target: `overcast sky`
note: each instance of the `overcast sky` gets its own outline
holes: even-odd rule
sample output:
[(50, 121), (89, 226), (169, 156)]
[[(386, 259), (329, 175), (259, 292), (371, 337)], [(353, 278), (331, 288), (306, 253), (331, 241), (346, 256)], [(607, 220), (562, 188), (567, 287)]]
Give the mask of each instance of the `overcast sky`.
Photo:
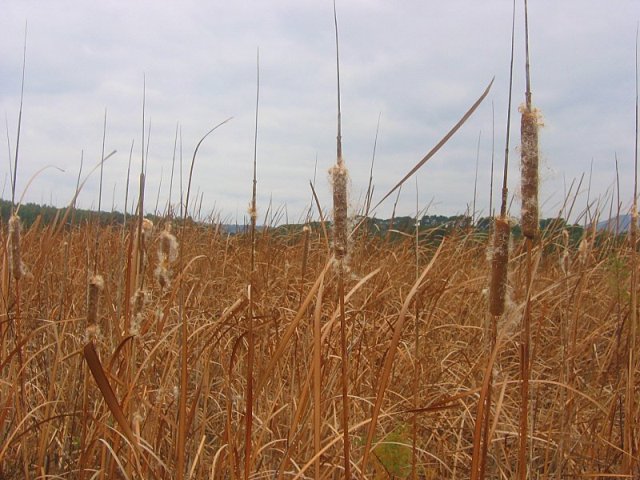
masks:
[[(27, 59), (17, 185), (18, 198), (35, 172), (48, 164), (64, 170), (46, 169), (28, 188), (26, 200), (63, 206), (72, 199), (83, 151), (85, 173), (100, 161), (105, 108), (107, 115), (105, 151), (118, 150), (105, 164), (102, 210), (124, 209), (127, 165), (132, 141), (134, 145), (129, 204), (136, 199), (141, 153), (143, 77), (146, 81), (146, 128), (150, 127), (146, 205), (153, 212), (159, 190), (161, 210), (168, 200), (176, 126), (180, 125), (185, 179), (197, 140), (218, 122), (234, 117), (203, 142), (195, 162), (192, 198), (202, 193), (202, 214), (215, 212), (228, 221), (243, 220), (250, 199), (256, 96), (256, 51), (260, 50), (260, 98), (257, 147), (259, 215), (264, 216), (270, 201), (292, 221), (300, 221), (309, 203), (317, 158), (316, 188), (323, 210), (331, 210), (331, 197), (327, 171), (335, 161), (336, 112), (335, 43), (331, 0), (163, 1), (60, 1), (4, 0), (0, 22), (0, 107), (7, 120), (9, 141), (3, 127), (2, 168), (3, 198), (10, 198), (9, 149), (15, 154), (25, 22), (27, 26)], [(403, 0), (338, 0), (344, 157), (351, 176), (351, 208), (361, 209), (368, 181), (378, 116), (380, 125), (373, 175), (375, 203), (445, 135), (496, 76), (492, 91), (473, 116), (417, 175), (418, 207), (430, 214), (454, 215), (466, 212), (473, 205), (475, 168), (479, 158), (476, 211), (488, 214), (492, 145), (495, 159), (494, 198), (499, 196), (505, 145), (512, 3), (506, 0), (467, 1)], [(635, 43), (640, 7), (638, 0), (530, 0), (529, 5), (531, 71), (533, 102), (542, 111), (545, 127), (540, 131), (542, 215), (556, 216), (570, 184), (586, 174), (575, 210), (585, 209), (589, 174), (592, 165), (590, 200), (600, 199), (606, 216), (615, 179), (615, 156), (619, 162), (621, 199), (627, 207), (632, 197), (635, 114)], [(518, 1), (509, 189), (515, 197), (510, 214), (519, 217), (519, 105), (524, 101), (524, 2)], [(93, 173), (79, 197), (79, 207), (98, 207), (99, 174)], [(398, 204), (398, 214), (416, 214), (416, 181), (406, 183)], [(394, 196), (375, 212), (380, 218), (391, 215)], [(171, 201), (178, 203), (178, 161)]]

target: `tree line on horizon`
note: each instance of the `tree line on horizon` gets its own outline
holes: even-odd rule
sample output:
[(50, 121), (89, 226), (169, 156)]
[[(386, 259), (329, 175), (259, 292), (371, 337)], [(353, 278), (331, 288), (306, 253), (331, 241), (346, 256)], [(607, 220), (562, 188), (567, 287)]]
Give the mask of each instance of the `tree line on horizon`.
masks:
[[(424, 214), (417, 223), (416, 217), (408, 216), (399, 216), (386, 219), (370, 217), (365, 220), (362, 225), (369, 234), (377, 234), (386, 236), (392, 239), (397, 239), (410, 234), (415, 234), (417, 225), (419, 232), (429, 232), (429, 237), (444, 237), (455, 231), (472, 229), (479, 233), (489, 233), (492, 222), (492, 217), (480, 217), (474, 222), (470, 215), (428, 215)], [(63, 218), (66, 208), (61, 208), (33, 203), (25, 203), (20, 206), (19, 213), (23, 226), (28, 228), (38, 221), (41, 225), (46, 225)], [(74, 208), (68, 222), (78, 224), (86, 222), (96, 222), (103, 225), (122, 225), (125, 221), (135, 217), (130, 214), (126, 216), (121, 212), (117, 211), (108, 212)], [(579, 242), (584, 232), (584, 226), (568, 223), (565, 219), (556, 217), (539, 220), (541, 231), (552, 233), (567, 230), (573, 243)], [(11, 216), (12, 206), (10, 201), (0, 199), (0, 215), (5, 225)], [(281, 232), (294, 232), (303, 228), (303, 224), (287, 224), (273, 228)], [(229, 233), (243, 233), (245, 225), (228, 223), (223, 225)], [(512, 228), (513, 235), (518, 239), (521, 235), (520, 224), (514, 224)], [(164, 217), (150, 214), (145, 216), (155, 222), (161, 221)], [(310, 222), (311, 227), (319, 226), (320, 222)], [(362, 221), (363, 217), (358, 217), (357, 222)]]

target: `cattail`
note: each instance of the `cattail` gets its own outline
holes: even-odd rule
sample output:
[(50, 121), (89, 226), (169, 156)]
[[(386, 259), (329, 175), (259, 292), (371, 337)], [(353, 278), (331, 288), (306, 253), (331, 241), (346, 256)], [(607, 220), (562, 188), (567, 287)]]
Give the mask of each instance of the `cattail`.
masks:
[(131, 320), (129, 331), (129, 334), (134, 336), (139, 334), (142, 321), (142, 313), (144, 308), (149, 300), (148, 293), (142, 289), (138, 289), (135, 293), (131, 299), (131, 302), (133, 313)]
[(145, 242), (149, 240), (152, 232), (153, 230), (154, 225), (152, 221), (146, 218), (144, 218), (142, 222), (142, 228), (143, 238)]
[(540, 124), (539, 119), (539, 111), (526, 106), (520, 106), (521, 118), (521, 189), (522, 199), (521, 222), (523, 235), (527, 238), (534, 239), (539, 235), (539, 215), (538, 196), (539, 174), (538, 128)]
[(147, 246), (152, 234), (154, 225), (151, 220), (144, 218), (138, 226), (139, 228), (135, 234), (135, 248), (133, 253), (132, 262), (134, 267), (131, 271), (131, 275), (130, 284), (134, 286), (134, 288), (141, 288), (144, 283), (144, 272), (148, 263)]
[(257, 221), (257, 209), (253, 203), (254, 202), (251, 202), (247, 210), (248, 213), (252, 223), (255, 225)]
[(560, 265), (561, 269), (565, 275), (569, 275), (569, 232), (564, 228), (562, 232), (563, 242), (563, 252), (560, 261)]
[(504, 217), (498, 217), (495, 221), (494, 226), (493, 249), (491, 259), (491, 278), (489, 296), (489, 310), (492, 315), (499, 316), (503, 314), (505, 309), (505, 302), (507, 286), (507, 282), (509, 251), (510, 227), (508, 219)]
[(9, 249), (11, 272), (15, 280), (20, 280), (23, 276), (25, 272), (25, 267), (21, 259), (20, 243), (21, 225), (20, 218), (14, 214), (10, 218), (8, 226), (9, 232)]
[(154, 274), (162, 290), (169, 288), (170, 284), (170, 276), (171, 272), (169, 268), (170, 264), (176, 260), (178, 249), (178, 243), (175, 236), (171, 232), (171, 225), (167, 223), (167, 225), (161, 234), (157, 252), (159, 263), (154, 272)]
[(102, 276), (96, 274), (89, 279), (88, 288), (87, 321), (87, 328), (96, 328), (98, 316), (98, 307), (100, 294), (104, 287), (104, 281)]
[(159, 256), (165, 259), (169, 264), (175, 261), (177, 257), (178, 247), (178, 243), (175, 236), (171, 232), (171, 225), (167, 223), (167, 225), (163, 231), (160, 235), (160, 246), (158, 252)]
[(590, 247), (590, 242), (586, 235), (582, 239), (579, 245), (578, 250), (578, 259), (581, 265), (585, 265), (589, 257)]
[(141, 423), (142, 423), (144, 419), (141, 413), (137, 411), (136, 411), (133, 416), (133, 428), (136, 439), (140, 440), (141, 436)]
[(333, 227), (334, 255), (337, 260), (343, 260), (347, 253), (348, 230), (347, 215), (348, 211), (347, 206), (347, 195), (348, 171), (340, 157), (338, 161), (330, 170), (331, 181), (333, 189), (334, 223)]

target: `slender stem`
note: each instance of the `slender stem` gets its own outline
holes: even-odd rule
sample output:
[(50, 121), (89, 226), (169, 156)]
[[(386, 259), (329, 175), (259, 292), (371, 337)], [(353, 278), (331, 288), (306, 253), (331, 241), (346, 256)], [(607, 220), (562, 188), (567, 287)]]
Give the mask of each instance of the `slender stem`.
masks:
[(338, 29), (336, 5), (335, 0), (333, 2), (336, 50), (336, 60), (337, 82), (337, 159), (338, 165), (342, 165), (343, 160), (342, 155), (341, 128), (341, 103), (340, 80), (339, 50), (339, 44)]
[(19, 149), (21, 128), (23, 109), (24, 88), (25, 78), (26, 61), (27, 39), (27, 25), (25, 21), (25, 30), (23, 52), (23, 60), (22, 73), (20, 102), (18, 122), (17, 130), (16, 145), (13, 173), (12, 186), (12, 209), (15, 208), (15, 196), (16, 190), (17, 172), (19, 153)]
[(253, 401), (253, 378), (255, 347), (254, 328), (254, 302), (256, 263), (256, 231), (257, 209), (256, 201), (257, 181), (257, 144), (258, 134), (260, 71), (259, 66), (259, 51), (258, 49), (256, 61), (256, 95), (254, 141), (252, 193), (250, 215), (251, 227), (250, 231), (251, 245), (250, 283), (249, 287), (248, 318), (248, 347), (246, 380), (247, 384), (246, 412), (245, 417), (245, 458), (244, 471), (246, 480), (250, 477), (252, 450)]
[(508, 193), (508, 164), (509, 152), (510, 132), (511, 116), (512, 96), (513, 74), (515, 39), (515, 11), (516, 5), (515, 0), (513, 0), (512, 26), (511, 39), (511, 54), (510, 65), (509, 82), (508, 105), (506, 132), (505, 157), (504, 163), (501, 208), (501, 217), (505, 218), (507, 213)]

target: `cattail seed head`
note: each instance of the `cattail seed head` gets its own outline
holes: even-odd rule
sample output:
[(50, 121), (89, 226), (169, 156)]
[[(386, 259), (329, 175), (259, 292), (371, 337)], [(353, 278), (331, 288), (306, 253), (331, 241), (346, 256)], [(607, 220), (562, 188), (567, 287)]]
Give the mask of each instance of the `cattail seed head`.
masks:
[(160, 244), (158, 252), (159, 258), (161, 261), (165, 258), (168, 263), (172, 263), (176, 260), (178, 251), (178, 243), (175, 236), (171, 232), (171, 228), (169, 224), (160, 235)]
[(100, 294), (104, 287), (104, 281), (102, 276), (96, 274), (89, 279), (88, 286), (87, 322), (88, 327), (94, 327), (97, 325), (98, 311), (98, 307)]
[(8, 233), (9, 241), (9, 246), (10, 266), (11, 272), (15, 280), (18, 280), (23, 277), (26, 269), (21, 259), (20, 241), (21, 229), (21, 225), (20, 218), (15, 214), (10, 217), (8, 225), (9, 235)]
[(560, 260), (560, 265), (561, 269), (565, 275), (569, 274), (570, 261), (569, 252), (569, 232), (564, 228), (562, 232), (563, 243), (563, 247), (562, 254)]
[(255, 223), (257, 220), (257, 209), (253, 203), (254, 202), (251, 202), (247, 210), (251, 220), (251, 222), (255, 224)]
[(521, 187), (522, 201), (521, 222), (523, 235), (527, 238), (532, 239), (536, 238), (539, 233), (539, 207), (538, 202), (539, 168), (538, 129), (540, 122), (540, 115), (538, 109), (529, 109), (525, 106), (520, 106), (521, 118)]
[(144, 218), (142, 222), (142, 232), (145, 242), (149, 240), (151, 235), (153, 231), (154, 225), (152, 221), (146, 218)]
[(161, 289), (164, 290), (170, 287), (171, 283), (171, 279), (170, 278), (168, 269), (164, 265), (160, 264), (155, 268), (154, 275)]
[(170, 279), (171, 273), (169, 267), (170, 263), (174, 262), (177, 257), (178, 247), (178, 243), (175, 236), (171, 232), (171, 227), (169, 223), (167, 225), (161, 234), (157, 252), (159, 262), (154, 272), (154, 274), (158, 283), (163, 290), (170, 287)]
[(582, 239), (579, 245), (578, 250), (578, 258), (579, 262), (583, 265), (587, 262), (589, 255), (591, 245), (589, 240), (586, 235)]
[(510, 227), (508, 219), (504, 217), (500, 217), (495, 220), (493, 236), (493, 249), (491, 259), (491, 275), (489, 295), (489, 310), (492, 315), (499, 316), (503, 314), (505, 309), (505, 302), (507, 286), (509, 251)]
[(139, 335), (142, 321), (142, 316), (143, 310), (149, 300), (148, 292), (142, 289), (138, 289), (135, 293), (131, 299), (132, 310), (132, 314), (129, 331), (129, 335)]
[(141, 435), (141, 423), (142, 423), (144, 419), (142, 415), (137, 411), (136, 411), (133, 416), (133, 429), (135, 436), (139, 439)]
[(339, 162), (329, 170), (333, 191), (333, 229), (334, 255), (337, 260), (343, 260), (347, 254), (348, 228), (347, 216), (348, 212), (347, 203), (347, 197), (348, 172), (343, 162)]
[(136, 290), (136, 291), (131, 299), (131, 303), (134, 315), (140, 314), (143, 310), (148, 300), (147, 291), (140, 289)]

